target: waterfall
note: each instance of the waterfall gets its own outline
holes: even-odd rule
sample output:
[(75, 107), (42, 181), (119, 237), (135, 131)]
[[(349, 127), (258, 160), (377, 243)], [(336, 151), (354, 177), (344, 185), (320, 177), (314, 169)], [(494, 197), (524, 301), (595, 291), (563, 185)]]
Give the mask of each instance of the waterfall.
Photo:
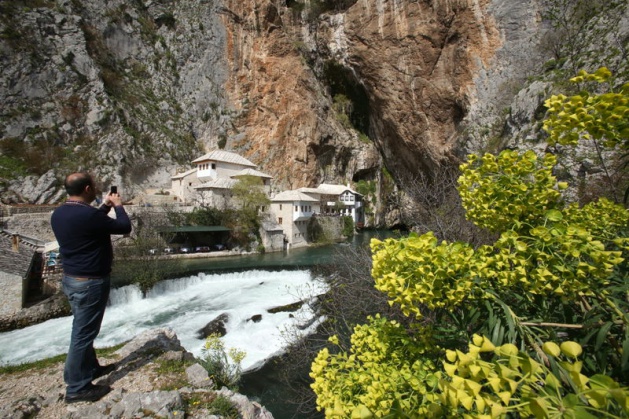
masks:
[[(315, 315), (306, 304), (296, 312), (268, 313), (269, 309), (308, 299), (326, 291), (321, 283), (313, 279), (309, 270), (289, 270), (277, 271), (252, 270), (244, 272), (212, 274), (201, 273), (197, 275), (160, 282), (143, 298), (140, 290), (134, 285), (112, 289), (108, 306), (99, 337), (95, 342), (95, 347), (108, 347), (127, 341), (145, 330), (161, 327), (170, 327), (175, 330), (182, 345), (196, 356), (200, 355), (204, 341), (197, 338), (197, 331), (222, 313), (230, 315), (226, 326), (227, 334), (222, 338), (226, 347), (234, 347), (248, 352), (242, 364), (244, 370), (251, 370), (262, 366), (269, 358), (282, 353), (289, 343), (287, 336), (295, 336), (284, 331), (312, 321)], [(71, 329), (72, 317), (64, 317), (21, 329), (0, 334), (0, 363), (16, 364), (38, 360), (67, 352)], [(256, 315), (262, 315), (261, 321), (255, 322), (250, 319)], [(309, 333), (316, 324), (312, 325), (302, 332)]]

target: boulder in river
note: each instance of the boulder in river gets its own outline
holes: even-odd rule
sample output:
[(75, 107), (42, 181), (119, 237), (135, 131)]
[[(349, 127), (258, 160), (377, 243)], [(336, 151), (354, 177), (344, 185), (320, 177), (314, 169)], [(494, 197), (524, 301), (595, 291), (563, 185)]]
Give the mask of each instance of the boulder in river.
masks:
[(204, 339), (213, 334), (217, 334), (222, 337), (227, 333), (225, 325), (229, 320), (229, 316), (227, 313), (223, 313), (217, 317), (201, 329), (197, 331), (197, 339)]

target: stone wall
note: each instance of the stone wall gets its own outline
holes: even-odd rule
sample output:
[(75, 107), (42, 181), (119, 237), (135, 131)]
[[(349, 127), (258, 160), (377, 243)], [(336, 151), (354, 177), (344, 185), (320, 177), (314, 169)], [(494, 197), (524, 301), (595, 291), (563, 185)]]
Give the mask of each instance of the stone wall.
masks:
[(264, 247), (265, 251), (270, 252), (283, 251), (285, 246), (284, 241), (284, 232), (278, 225), (271, 221), (265, 220), (262, 224), (262, 228), (260, 228), (260, 232), (262, 243)]
[(58, 205), (18, 205), (14, 206), (8, 205), (4, 205), (2, 208), (2, 216), (6, 217), (11, 216), (18, 214), (32, 214), (49, 213), (53, 211)]
[(21, 310), (22, 306), (22, 278), (18, 275), (0, 271), (0, 288), (2, 292), (0, 295), (0, 318), (6, 316), (11, 315)]
[(46, 212), (32, 213), (24, 213), (13, 215), (5, 219), (5, 228), (6, 230), (46, 242), (54, 241), (55, 239), (50, 223), (51, 211)]
[(342, 217), (338, 216), (317, 216), (311, 218), (308, 227), (308, 241), (313, 242), (332, 242), (341, 240), (344, 237), (342, 233), (343, 227)]

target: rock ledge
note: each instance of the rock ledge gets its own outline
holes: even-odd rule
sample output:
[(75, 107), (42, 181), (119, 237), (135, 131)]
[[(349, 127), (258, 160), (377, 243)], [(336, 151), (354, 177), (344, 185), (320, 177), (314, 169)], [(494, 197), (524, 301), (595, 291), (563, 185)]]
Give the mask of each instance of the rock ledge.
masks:
[(30, 417), (45, 418), (136, 418), (141, 417), (188, 418), (222, 418), (213, 403), (218, 398), (229, 401), (240, 418), (253, 419), (273, 419), (272, 414), (259, 404), (250, 400), (245, 396), (231, 391), (226, 388), (217, 389), (203, 367), (197, 363), (193, 355), (182, 347), (174, 331), (168, 328), (148, 331), (136, 337), (110, 356), (100, 359), (102, 363), (116, 362), (118, 369), (96, 382), (110, 385), (113, 391), (96, 403), (80, 403), (68, 405), (64, 403), (63, 362), (42, 369), (33, 369), (23, 372), (3, 374), (0, 380), (0, 417), (14, 419)]

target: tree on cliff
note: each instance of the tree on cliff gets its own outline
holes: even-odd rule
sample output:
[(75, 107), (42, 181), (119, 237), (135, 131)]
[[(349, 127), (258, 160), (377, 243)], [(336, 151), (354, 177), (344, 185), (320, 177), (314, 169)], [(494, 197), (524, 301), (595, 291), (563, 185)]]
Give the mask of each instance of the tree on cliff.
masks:
[(151, 206), (137, 212), (133, 218), (135, 225), (132, 235), (126, 239), (124, 245), (115, 246), (117, 261), (114, 266), (115, 274), (130, 283), (136, 284), (141, 290), (145, 294), (157, 283), (180, 271), (180, 261), (175, 259), (164, 260), (159, 258), (159, 250), (166, 246), (175, 234), (160, 232), (160, 228), (169, 223), (165, 220), (170, 220), (178, 215), (170, 207), (155, 208)]
[(250, 234), (258, 234), (258, 230), (260, 223), (260, 213), (271, 203), (264, 189), (263, 181), (258, 177), (246, 175), (238, 178), (237, 182), (232, 189), (232, 198), (236, 204), (236, 209), (229, 218), (228, 225), (232, 230), (232, 235), (235, 240), (242, 244), (248, 243)]
[[(471, 156), (463, 168), (458, 187), (468, 220), (499, 235), (494, 244), (475, 247), (468, 243), (440, 241), (431, 232), (396, 240), (372, 241), (374, 287), (388, 296), (390, 304), (400, 309), (407, 321), (401, 322), (376, 315), (354, 329), (348, 342), (336, 336), (330, 337), (331, 347), (322, 349), (311, 366), (312, 387), (317, 395), (317, 404), (327, 417), (488, 417), (520, 416), (537, 418), (567, 416), (588, 418), (603, 414), (625, 416), (629, 413), (629, 304), (628, 299), (629, 211), (603, 198), (581, 206), (564, 202), (561, 191), (567, 187), (552, 175), (556, 158), (550, 154), (540, 157), (531, 151), (523, 153), (507, 150), (497, 155)], [(552, 106), (564, 99), (555, 97), (548, 101), (550, 116), (575, 122), (580, 136), (584, 134), (580, 119), (590, 120), (587, 114), (561, 115), (561, 106)], [(575, 124), (550, 123), (551, 136), (559, 130), (570, 135)], [(604, 138), (610, 139), (614, 129), (594, 122)], [(622, 101), (629, 97), (629, 84), (620, 91)]]

